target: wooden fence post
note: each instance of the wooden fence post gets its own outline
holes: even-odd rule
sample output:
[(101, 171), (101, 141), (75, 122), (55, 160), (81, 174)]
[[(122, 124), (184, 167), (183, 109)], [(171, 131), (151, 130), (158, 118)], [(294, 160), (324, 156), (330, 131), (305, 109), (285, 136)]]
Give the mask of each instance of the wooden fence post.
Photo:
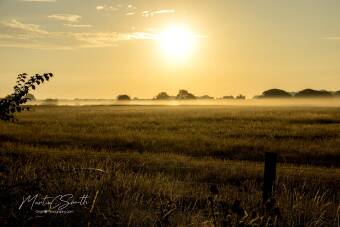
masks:
[(268, 199), (272, 197), (273, 192), (273, 188), (276, 177), (276, 169), (277, 153), (270, 152), (266, 152), (265, 155), (265, 160), (264, 175), (263, 194), (263, 203), (267, 202)]

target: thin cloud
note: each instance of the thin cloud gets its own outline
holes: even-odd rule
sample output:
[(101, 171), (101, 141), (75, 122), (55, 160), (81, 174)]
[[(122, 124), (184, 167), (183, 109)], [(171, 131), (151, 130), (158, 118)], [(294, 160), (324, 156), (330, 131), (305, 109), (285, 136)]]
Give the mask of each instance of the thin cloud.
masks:
[(96, 10), (99, 11), (118, 11), (118, 8), (112, 6), (102, 5), (98, 5), (97, 7), (96, 5)]
[(71, 23), (75, 23), (79, 21), (81, 18), (81, 16), (73, 14), (56, 14), (52, 15), (49, 15), (48, 18), (49, 18), (62, 21), (66, 21)]
[(28, 32), (40, 34), (48, 34), (48, 32), (40, 28), (40, 25), (32, 24), (26, 24), (19, 21), (15, 19), (11, 19), (13, 20), (5, 21), (0, 22), (4, 27), (15, 30), (24, 32)]
[(129, 10), (131, 10), (129, 11), (134, 10), (138, 8), (131, 4), (118, 4), (114, 6), (110, 5), (97, 5), (96, 8), (97, 11), (125, 11)]
[[(20, 48), (43, 49), (65, 49), (88, 48), (111, 47), (117, 46), (119, 41), (142, 40), (151, 40), (156, 38), (155, 34), (146, 32), (121, 33), (117, 32), (59, 32), (43, 30), (40, 25), (30, 24), (26, 24), (14, 19), (0, 22), (0, 47), (13, 47)], [(80, 26), (76, 24), (71, 24), (71, 26)]]
[(87, 28), (92, 27), (92, 25), (86, 24), (65, 24), (63, 25), (67, 27), (78, 28)]
[(156, 15), (165, 14), (170, 14), (175, 13), (175, 10), (173, 9), (162, 9), (164, 10), (152, 11), (144, 11), (141, 13), (143, 17), (150, 18), (148, 17), (152, 17)]
[(128, 6), (127, 4), (127, 9), (132, 10), (132, 9), (136, 9), (138, 8), (130, 4)]
[(127, 40), (153, 40), (157, 39), (158, 35), (154, 33), (144, 32), (134, 32), (132, 33), (128, 33), (127, 36)]
[(101, 5), (97, 5), (99, 6), (96, 6), (96, 9), (97, 11), (101, 11), (105, 9), (105, 6)]
[(91, 32), (89, 33), (73, 33), (69, 35), (73, 36), (76, 40), (83, 42), (83, 43), (80, 47), (86, 48), (103, 47), (117, 46), (118, 41), (140, 40), (152, 40), (156, 38), (155, 34), (140, 32), (127, 33), (109, 32)]
[(56, 2), (56, 0), (21, 0), (21, 2)]
[(73, 38), (79, 42), (79, 47), (88, 48), (101, 47), (105, 47), (114, 46), (118, 41), (122, 39), (118, 33), (114, 32), (109, 33), (107, 32), (92, 32), (88, 33), (72, 33), (68, 34)]
[[(0, 47), (30, 48), (31, 49), (47, 49), (64, 50), (82, 48), (89, 48), (112, 47), (117, 46), (122, 41), (138, 41), (157, 40), (159, 37), (159, 31), (152, 29), (145, 32), (137, 31), (125, 33), (115, 32), (88, 32), (60, 31), (50, 31), (43, 29), (40, 25), (25, 23), (12, 18), (12, 20), (0, 21)], [(92, 26), (90, 25), (85, 25), (69, 23), (63, 25), (75, 28), (84, 28)], [(206, 38), (202, 36), (195, 35), (196, 38)]]

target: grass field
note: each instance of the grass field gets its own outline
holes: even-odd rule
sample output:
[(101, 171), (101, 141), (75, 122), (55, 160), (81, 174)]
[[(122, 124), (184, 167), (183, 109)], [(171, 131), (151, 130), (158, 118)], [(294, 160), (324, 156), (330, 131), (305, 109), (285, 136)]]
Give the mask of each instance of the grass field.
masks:
[[(245, 223), (251, 226), (340, 226), (340, 108), (295, 107), (197, 106), (119, 106), (47, 107), (40, 106), (18, 116), (19, 123), (0, 123), (0, 163), (1, 203), (0, 224), (36, 226), (112, 226), (116, 225), (129, 226), (228, 226)], [(55, 195), (70, 193), (76, 195), (89, 194), (90, 203), (71, 214), (55, 214), (37, 215), (29, 209), (18, 209), (24, 195), (36, 194)], [(264, 152), (277, 152), (279, 156), (278, 174), (276, 188), (276, 201), (269, 210), (261, 205)], [(220, 191), (214, 194), (208, 189), (216, 185)]]

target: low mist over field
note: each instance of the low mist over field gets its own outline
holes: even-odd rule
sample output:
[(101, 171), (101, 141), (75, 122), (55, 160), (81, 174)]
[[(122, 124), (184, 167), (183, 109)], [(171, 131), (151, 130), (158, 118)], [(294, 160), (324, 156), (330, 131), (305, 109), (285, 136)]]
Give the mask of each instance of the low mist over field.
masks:
[(211, 106), (215, 105), (224, 106), (222, 105), (231, 106), (296, 106), (309, 106), (332, 107), (340, 107), (340, 98), (329, 98), (321, 99), (319, 98), (313, 99), (307, 98), (309, 99), (258, 99), (236, 100), (224, 100), (220, 99), (214, 100), (163, 100), (140, 100), (122, 101), (118, 101), (114, 99), (88, 99), (68, 100), (64, 99), (51, 101), (52, 100), (37, 100), (28, 103), (31, 105), (64, 105), (68, 106), (99, 105), (153, 105), (175, 106), (180, 105), (197, 105), (202, 106), (206, 105)]

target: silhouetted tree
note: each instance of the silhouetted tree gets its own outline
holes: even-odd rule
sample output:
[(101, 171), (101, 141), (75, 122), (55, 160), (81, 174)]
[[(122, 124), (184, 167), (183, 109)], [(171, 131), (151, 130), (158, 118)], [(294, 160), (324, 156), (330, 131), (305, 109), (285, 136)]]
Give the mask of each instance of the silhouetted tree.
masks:
[(300, 98), (323, 98), (332, 97), (332, 93), (328, 91), (324, 90), (317, 90), (309, 89), (305, 89), (301, 91), (300, 91), (297, 93), (296, 93), (295, 97)]
[(279, 89), (269, 89), (271, 90), (264, 91), (262, 96), (259, 97), (263, 98), (291, 98), (292, 96), (291, 94), (286, 91)]
[(222, 100), (223, 99), (234, 99), (234, 96), (223, 96)]
[(179, 90), (179, 92), (177, 96), (176, 95), (176, 99), (182, 100), (186, 100), (195, 99), (197, 98), (192, 94), (190, 93), (186, 90)]
[(122, 101), (130, 101), (131, 99), (129, 96), (124, 94), (125, 95), (119, 95), (117, 96), (117, 100)]
[(236, 99), (242, 100), (246, 99), (246, 96), (244, 96), (241, 94), (237, 96)]
[(29, 110), (29, 107), (21, 106), (31, 99), (27, 96), (32, 88), (34, 91), (36, 87), (45, 81), (48, 81), (54, 75), (51, 73), (46, 73), (41, 75), (37, 74), (30, 77), (25, 73), (17, 75), (17, 79), (16, 84), (14, 87), (14, 92), (10, 95), (5, 98), (0, 100), (0, 120), (7, 121), (15, 121), (16, 119), (14, 115), (17, 112), (21, 112), (25, 110)]
[(340, 97), (340, 91), (336, 91), (334, 94), (334, 96), (339, 97)]
[(158, 100), (169, 100), (171, 97), (165, 92), (161, 92), (153, 99)]

